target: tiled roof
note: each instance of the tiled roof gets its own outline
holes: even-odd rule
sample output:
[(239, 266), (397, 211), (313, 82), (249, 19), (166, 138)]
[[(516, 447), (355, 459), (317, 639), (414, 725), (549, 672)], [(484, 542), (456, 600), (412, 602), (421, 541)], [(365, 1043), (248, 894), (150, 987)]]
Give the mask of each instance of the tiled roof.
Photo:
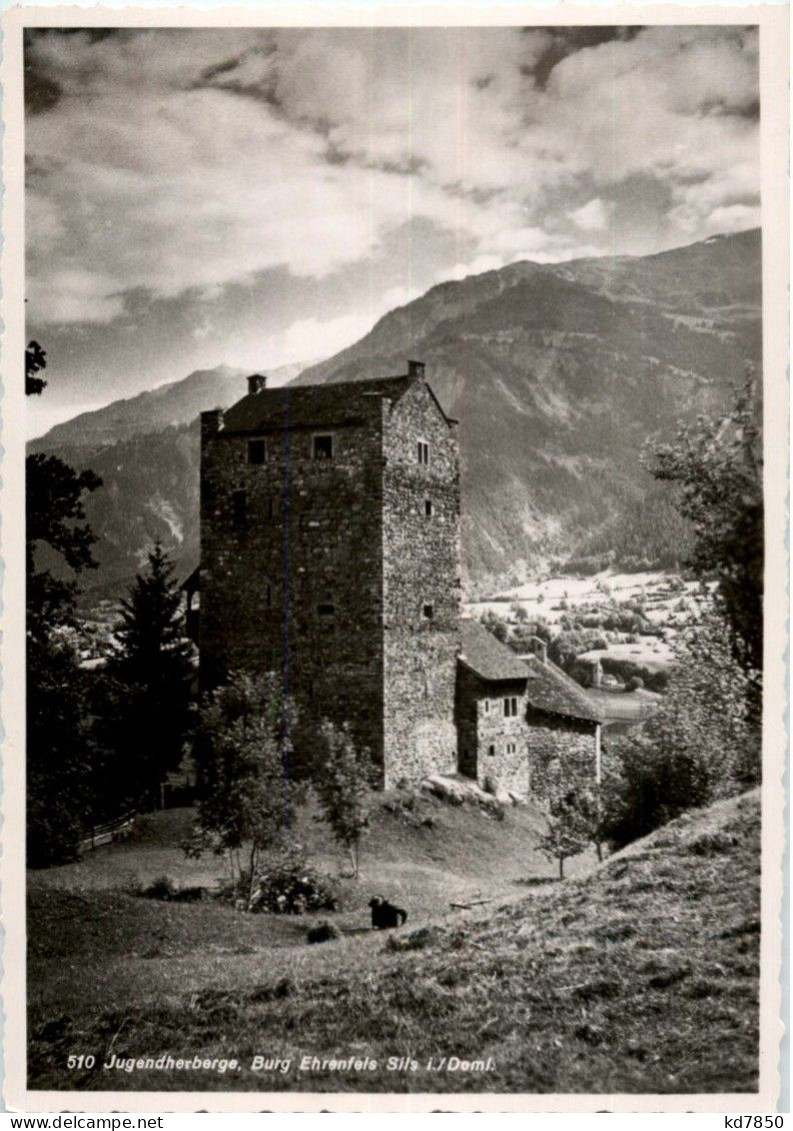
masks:
[(461, 661), (483, 679), (490, 681), (527, 680), (528, 676), (526, 664), (516, 656), (514, 652), (502, 643), (478, 621), (463, 619), (461, 623), (462, 637), (462, 652), (460, 656)]
[(285, 386), (247, 395), (224, 412), (223, 431), (228, 432), (252, 432), (299, 427), (323, 427), (342, 424), (360, 419), (373, 398), (381, 397), (395, 403), (414, 380), (405, 375), (396, 377), (349, 382), (299, 386)]
[(544, 662), (535, 656), (519, 661), (527, 667), (529, 676), (527, 689), (528, 701), (535, 709), (574, 718), (598, 722), (603, 721), (604, 715), (599, 706), (587, 695), (586, 691), (551, 661)]
[(604, 715), (599, 707), (576, 682), (550, 661), (543, 663), (539, 657), (520, 658), (497, 638), (478, 621), (463, 619), (461, 623), (462, 635), (462, 652), (459, 659), (484, 680), (492, 682), (525, 680), (527, 684), (527, 696), (529, 704), (538, 710), (572, 718), (601, 722)]

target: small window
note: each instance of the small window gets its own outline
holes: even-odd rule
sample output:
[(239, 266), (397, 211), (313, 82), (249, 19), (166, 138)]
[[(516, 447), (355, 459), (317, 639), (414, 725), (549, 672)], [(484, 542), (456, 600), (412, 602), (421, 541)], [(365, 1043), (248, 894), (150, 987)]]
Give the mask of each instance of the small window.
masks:
[(316, 460), (329, 460), (333, 459), (333, 435), (329, 434), (318, 434), (313, 437), (313, 458)]
[(428, 498), (429, 499), (425, 499), (424, 508), (425, 517), (429, 518), (432, 517), (433, 511), (433, 505), (432, 500)]
[(512, 742), (506, 744), (506, 751), (507, 755), (514, 755), (516, 751), (516, 744)]
[(518, 709), (517, 707), (518, 701), (517, 697), (506, 697), (504, 700), (504, 717), (517, 717)]
[(248, 463), (254, 465), (263, 465), (266, 461), (266, 443), (264, 439), (255, 439), (248, 441)]
[(425, 466), (429, 464), (429, 444), (425, 441), (419, 440), (417, 444), (417, 455), (418, 463)]
[(334, 603), (322, 603), (317, 606), (317, 612), (320, 617), (327, 618), (335, 616), (336, 609)]
[(232, 493), (232, 516), (235, 527), (241, 528), (245, 526), (247, 521), (247, 496), (245, 490), (237, 490)]
[(496, 748), (494, 744), (490, 744), (487, 749), (487, 753), (489, 757), (495, 757), (496, 752)]
[(425, 619), (432, 620), (434, 616), (434, 606), (431, 604), (424, 604), (422, 614)]
[(277, 505), (276, 500), (272, 497), (268, 497), (266, 505), (267, 517), (269, 519), (276, 517), (277, 511)]
[(490, 708), (491, 704), (489, 699), (483, 699), (483, 712), (486, 716), (490, 714)]

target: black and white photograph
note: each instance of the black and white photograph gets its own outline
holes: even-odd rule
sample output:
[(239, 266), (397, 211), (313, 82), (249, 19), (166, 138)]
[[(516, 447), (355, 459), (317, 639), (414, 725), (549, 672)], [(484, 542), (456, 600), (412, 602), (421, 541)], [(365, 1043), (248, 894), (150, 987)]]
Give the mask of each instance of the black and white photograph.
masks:
[(19, 869), (24, 1020), (14, 1031), (27, 1110), (264, 1110), (438, 1109), (566, 1110), (776, 1110), (780, 879), (784, 702), (768, 707), (769, 678), (778, 692), (788, 600), (768, 570), (784, 549), (783, 476), (769, 490), (769, 427), (779, 439), (787, 401), (786, 364), (768, 314), (770, 265), (787, 242), (787, 218), (774, 218), (762, 135), (780, 109), (763, 101), (764, 45), (788, 35), (782, 9), (683, 9), (660, 22), (623, 8), (624, 24), (514, 9), (510, 22), (353, 21), (194, 23), (98, 9), (38, 9), (19, 35), (19, 198), (24, 209), (24, 280), (3, 297), (21, 347), (4, 355), (3, 437), (16, 431), (24, 525), (5, 527), (6, 584), (20, 560), (19, 602), (5, 595), (6, 616), (20, 619), (18, 670), (4, 664), (4, 751), (6, 822), (3, 866)]

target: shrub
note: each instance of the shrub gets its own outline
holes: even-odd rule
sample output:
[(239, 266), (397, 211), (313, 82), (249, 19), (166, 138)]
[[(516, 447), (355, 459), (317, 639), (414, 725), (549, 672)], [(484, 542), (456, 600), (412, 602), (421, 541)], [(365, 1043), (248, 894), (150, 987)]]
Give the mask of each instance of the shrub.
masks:
[(309, 866), (301, 854), (287, 853), (258, 873), (250, 909), (256, 912), (271, 912), (277, 914), (300, 914), (322, 910), (338, 910), (338, 897), (328, 878)]
[(152, 883), (140, 890), (140, 895), (146, 898), (161, 900), (169, 900), (174, 899), (177, 893), (177, 886), (173, 880), (167, 875), (163, 875), (153, 880)]
[(759, 734), (751, 715), (754, 675), (743, 670), (732, 655), (726, 625), (713, 614), (689, 633), (669, 681), (669, 692), (655, 714), (638, 730), (613, 745), (620, 764), (619, 779), (609, 803), (608, 840), (618, 848), (647, 833), (692, 808), (706, 805), (719, 798), (736, 793), (759, 780)]
[(338, 927), (328, 921), (324, 921), (310, 928), (307, 933), (307, 944), (319, 944), (341, 938), (341, 932)]
[(626, 685), (626, 689), (631, 692), (644, 688), (644, 681), (638, 676), (633, 676), (628, 681)]

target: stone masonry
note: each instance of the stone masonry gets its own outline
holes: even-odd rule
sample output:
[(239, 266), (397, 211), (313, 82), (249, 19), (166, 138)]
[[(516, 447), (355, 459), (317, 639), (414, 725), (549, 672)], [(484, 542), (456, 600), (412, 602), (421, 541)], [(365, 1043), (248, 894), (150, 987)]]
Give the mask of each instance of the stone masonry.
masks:
[[(529, 791), (530, 765), (529, 758), (530, 734), (526, 719), (527, 705), (526, 680), (496, 683), (485, 681), (461, 663), (458, 672), (457, 697), (457, 714), (459, 738), (459, 768), (461, 773), (475, 780), (482, 788), (494, 793), (506, 791), (525, 796)], [(511, 703), (517, 699), (517, 714), (507, 714), (507, 702)]]
[(286, 689), (310, 716), (349, 724), (358, 741), (368, 746), (385, 785), (456, 769), (454, 706), (456, 657), (460, 647), (459, 462), (455, 422), (446, 417), (424, 379), (422, 366), (412, 362), (407, 376), (386, 380), (268, 390), (262, 377), (249, 378), (249, 394), (230, 409), (202, 414), (200, 683), (207, 690), (237, 670), (278, 672)]

